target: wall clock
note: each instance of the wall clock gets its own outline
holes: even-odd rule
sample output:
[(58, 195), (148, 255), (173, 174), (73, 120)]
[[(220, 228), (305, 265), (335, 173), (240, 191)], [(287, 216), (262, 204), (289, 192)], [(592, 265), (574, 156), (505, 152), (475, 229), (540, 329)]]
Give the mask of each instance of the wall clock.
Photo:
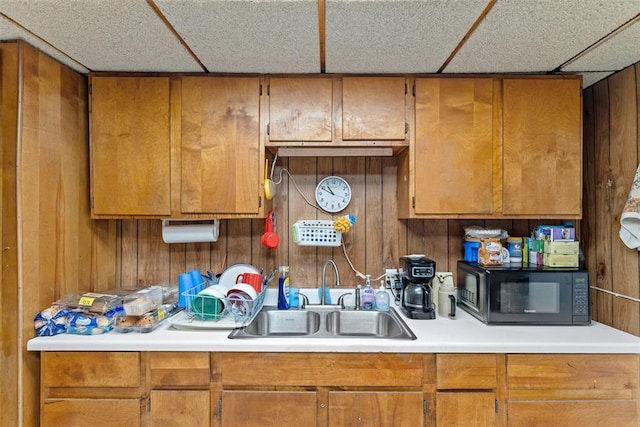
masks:
[(331, 213), (338, 212), (346, 208), (350, 202), (352, 195), (351, 188), (347, 181), (343, 178), (338, 176), (328, 176), (321, 180), (316, 187), (315, 194), (317, 204), (324, 210)]

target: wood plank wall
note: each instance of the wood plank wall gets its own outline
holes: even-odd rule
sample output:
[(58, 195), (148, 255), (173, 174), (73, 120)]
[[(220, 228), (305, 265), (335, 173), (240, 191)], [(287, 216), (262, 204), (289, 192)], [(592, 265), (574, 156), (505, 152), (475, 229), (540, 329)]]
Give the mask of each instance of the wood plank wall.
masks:
[[(640, 158), (638, 130), (640, 89), (640, 64), (635, 64), (587, 88), (583, 93), (584, 117), (584, 151), (583, 242), (592, 284), (602, 290), (592, 290), (593, 312), (594, 319), (640, 337), (640, 305), (637, 301), (640, 295), (640, 260), (638, 251), (627, 248), (619, 238), (620, 216), (628, 195)], [(609, 291), (636, 299), (636, 301), (612, 295)]]
[[(306, 203), (302, 195), (314, 204), (314, 191), (316, 183), (325, 176), (333, 174), (344, 176), (351, 185), (354, 196), (348, 208), (339, 214), (352, 213), (358, 218), (356, 224), (344, 237), (346, 253), (356, 270), (376, 278), (384, 273), (385, 268), (397, 268), (400, 255), (422, 253), (435, 260), (438, 271), (454, 271), (457, 260), (463, 257), (462, 240), (465, 225), (477, 225), (507, 229), (511, 235), (525, 236), (540, 223), (550, 221), (521, 220), (398, 220), (396, 210), (396, 166), (393, 158), (379, 157), (354, 157), (350, 158), (300, 158), (278, 159), (274, 179), (277, 183), (282, 175), (273, 204), (280, 244), (276, 250), (268, 250), (259, 243), (264, 229), (264, 220), (222, 220), (219, 242), (187, 244), (163, 244), (161, 236), (161, 224), (159, 220), (119, 220), (121, 234), (116, 283), (123, 286), (163, 283), (175, 284), (179, 273), (196, 268), (221, 272), (224, 266), (239, 263), (249, 263), (269, 271), (280, 265), (290, 265), (292, 286), (305, 287), (317, 287), (320, 282), (323, 263), (330, 258), (337, 263), (343, 285), (349, 288), (363, 282), (352, 270), (342, 248), (304, 247), (293, 244), (290, 233), (291, 224), (300, 219), (328, 219), (328, 215), (320, 213)], [(285, 168), (291, 175), (280, 173), (281, 167)], [(334, 285), (333, 273), (326, 277)], [(294, 181), (302, 194), (297, 191)]]
[(65, 293), (89, 290), (93, 283), (101, 283), (100, 271), (92, 267), (106, 264), (103, 255), (113, 260), (116, 256), (101, 250), (103, 244), (99, 239), (112, 234), (115, 242), (115, 229), (108, 231), (109, 223), (91, 220), (88, 201), (88, 147), (86, 78), (22, 42), (2, 42), (0, 46), (2, 77), (2, 104), (1, 108), (2, 128), (2, 279), (0, 290), (0, 302), (2, 321), (0, 328), (2, 351), (0, 355), (0, 426), (39, 426), (39, 354), (26, 351), (26, 342), (34, 336), (33, 316)]

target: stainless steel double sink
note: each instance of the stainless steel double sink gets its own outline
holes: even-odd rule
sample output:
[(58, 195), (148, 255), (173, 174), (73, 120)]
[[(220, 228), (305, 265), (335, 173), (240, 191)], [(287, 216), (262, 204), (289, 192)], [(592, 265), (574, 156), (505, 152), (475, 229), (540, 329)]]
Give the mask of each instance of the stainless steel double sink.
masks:
[(338, 306), (309, 306), (303, 310), (278, 310), (274, 307), (264, 307), (251, 322), (244, 327), (233, 330), (229, 336), (230, 339), (249, 338), (367, 338), (413, 340), (417, 338), (399, 315), (397, 311), (392, 308), (387, 312), (375, 311), (361, 311), (342, 309)]

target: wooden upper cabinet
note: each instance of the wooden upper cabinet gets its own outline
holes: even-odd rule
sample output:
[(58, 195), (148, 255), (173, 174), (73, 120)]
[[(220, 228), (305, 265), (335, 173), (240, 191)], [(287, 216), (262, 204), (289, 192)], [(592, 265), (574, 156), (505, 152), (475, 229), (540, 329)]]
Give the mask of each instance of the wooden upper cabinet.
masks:
[(181, 78), (181, 125), (180, 174), (181, 180), (180, 207), (182, 213), (243, 214), (258, 214), (260, 205), (261, 163), (263, 156), (260, 149), (259, 127), (260, 81), (258, 77), (206, 77), (186, 76)]
[(406, 124), (405, 109), (406, 81), (404, 77), (342, 77), (342, 139), (346, 141), (367, 140), (405, 140), (407, 128)]
[(495, 131), (494, 114), (494, 80), (490, 78), (417, 78), (415, 84), (415, 116), (416, 128), (414, 165), (415, 177), (414, 195), (415, 214), (491, 214), (494, 210), (494, 175), (499, 172), (499, 134)]
[(570, 217), (581, 217), (582, 179), (582, 116), (580, 79), (504, 78), (503, 87), (504, 128), (503, 139), (504, 188), (503, 199), (503, 214), (508, 215), (564, 215)]
[(310, 78), (306, 77), (270, 77), (268, 93), (269, 99), (269, 141), (280, 142), (310, 141), (319, 142), (331, 142), (333, 138), (333, 78), (329, 77)]
[(169, 128), (170, 106), (170, 85), (168, 77), (119, 77), (93, 76), (90, 81), (91, 87), (90, 106), (91, 185), (92, 213), (93, 217), (108, 216), (167, 216), (171, 214), (170, 197), (170, 133)]

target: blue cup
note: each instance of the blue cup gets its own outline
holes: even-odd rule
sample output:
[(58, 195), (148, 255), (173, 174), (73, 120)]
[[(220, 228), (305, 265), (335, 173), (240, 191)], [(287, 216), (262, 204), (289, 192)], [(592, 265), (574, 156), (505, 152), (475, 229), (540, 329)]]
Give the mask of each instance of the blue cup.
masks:
[(189, 273), (183, 273), (178, 275), (178, 294), (179, 292), (178, 301), (178, 306), (183, 308), (187, 306), (187, 297), (185, 293), (190, 291), (196, 294), (196, 292), (190, 290), (196, 285), (193, 284), (192, 275)]
[(191, 276), (192, 283), (192, 287), (196, 287), (195, 293), (199, 292), (205, 288), (205, 282), (203, 277), (199, 269), (196, 269), (189, 272)]

